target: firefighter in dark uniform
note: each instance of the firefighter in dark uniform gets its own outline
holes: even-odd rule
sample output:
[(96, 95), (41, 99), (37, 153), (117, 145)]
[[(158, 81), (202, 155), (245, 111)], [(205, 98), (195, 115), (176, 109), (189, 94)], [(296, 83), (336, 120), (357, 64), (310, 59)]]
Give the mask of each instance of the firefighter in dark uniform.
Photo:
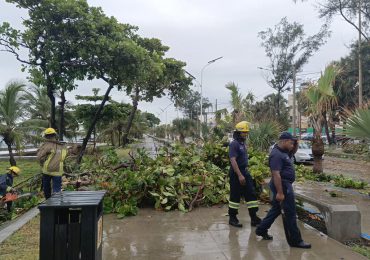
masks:
[(261, 236), (266, 240), (271, 240), (274, 238), (268, 234), (268, 230), (276, 219), (281, 213), (281, 209), (283, 208), (285, 217), (283, 219), (284, 228), (289, 245), (293, 247), (304, 248), (311, 248), (311, 245), (303, 241), (301, 234), (297, 225), (295, 201), (294, 191), (292, 185), (295, 180), (295, 172), (292, 157), (296, 151), (298, 143), (294, 137), (289, 132), (284, 132), (280, 135), (278, 144), (271, 151), (269, 158), (269, 164), (272, 175), (272, 178), (269, 185), (272, 193), (273, 193), (272, 206), (267, 215), (261, 222), (255, 231), (256, 235)]
[(229, 215), (229, 224), (236, 227), (242, 227), (237, 217), (241, 196), (243, 196), (246, 202), (251, 220), (251, 225), (255, 226), (259, 224), (261, 220), (257, 215), (258, 207), (258, 203), (252, 178), (247, 170), (248, 164), (248, 156), (245, 141), (249, 131), (249, 122), (243, 121), (236, 125), (232, 141), (229, 146), (229, 156), (231, 165), (229, 173), (230, 177), (230, 184)]

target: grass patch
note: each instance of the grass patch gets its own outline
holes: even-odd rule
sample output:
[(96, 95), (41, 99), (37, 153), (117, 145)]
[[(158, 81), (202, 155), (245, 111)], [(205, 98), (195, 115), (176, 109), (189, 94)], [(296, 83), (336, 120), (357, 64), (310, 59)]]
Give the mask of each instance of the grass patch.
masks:
[[(17, 165), (21, 170), (21, 172), (18, 177), (14, 178), (14, 185), (15, 185), (37, 174), (41, 172), (41, 168), (36, 159), (34, 160), (18, 159), (17, 161), (16, 159)], [(8, 160), (1, 160), (0, 163), (0, 174), (7, 173), (7, 168), (11, 167)]]
[(351, 246), (351, 249), (356, 252), (370, 259), (370, 248), (369, 246), (359, 245), (353, 245), (355, 246)]
[(39, 259), (39, 226), (40, 218), (41, 217), (37, 216), (6, 240), (0, 245), (0, 260), (35, 260)]
[(128, 148), (118, 148), (116, 149), (115, 150), (119, 158), (123, 160), (128, 160), (130, 159), (129, 152), (132, 150)]
[(337, 187), (345, 188), (360, 189), (364, 189), (368, 186), (367, 182), (356, 180), (346, 177), (342, 175), (334, 175), (322, 173), (318, 174), (313, 173), (312, 170), (305, 167), (301, 165), (297, 166), (296, 167), (296, 176), (298, 180), (304, 180), (304, 179), (313, 181), (322, 182), (329, 182), (333, 183)]

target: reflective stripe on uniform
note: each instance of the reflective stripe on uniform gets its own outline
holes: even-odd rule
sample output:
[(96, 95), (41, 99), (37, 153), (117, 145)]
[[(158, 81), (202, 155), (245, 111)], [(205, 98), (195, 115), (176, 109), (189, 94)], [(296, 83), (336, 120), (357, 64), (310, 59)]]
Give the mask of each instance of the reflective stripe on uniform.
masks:
[(43, 173), (46, 173), (47, 175), (48, 171), (48, 167), (51, 160), (54, 156), (55, 154), (55, 150), (52, 150), (50, 154), (45, 162), (43, 166)]
[(239, 209), (240, 203), (236, 203), (231, 201), (229, 201), (229, 208), (235, 209)]
[(247, 204), (247, 208), (255, 208), (259, 207), (258, 202), (259, 201), (248, 201)]
[(50, 176), (62, 176), (62, 175), (64, 171), (64, 161), (67, 155), (67, 149), (62, 149), (61, 152), (61, 156), (59, 164), (59, 171), (55, 172), (49, 172), (48, 169), (49, 164), (52, 158), (55, 156), (56, 153), (53, 149), (52, 151), (48, 158), (45, 162), (43, 168), (43, 173)]
[(59, 168), (59, 173), (61, 173), (61, 176), (64, 170), (64, 161), (67, 154), (67, 150), (66, 149), (62, 149), (61, 154), (61, 156)]

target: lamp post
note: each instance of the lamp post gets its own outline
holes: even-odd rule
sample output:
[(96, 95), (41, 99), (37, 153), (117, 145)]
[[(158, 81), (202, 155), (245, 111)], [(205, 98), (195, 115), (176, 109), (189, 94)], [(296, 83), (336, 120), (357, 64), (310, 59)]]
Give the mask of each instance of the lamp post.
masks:
[(216, 58), (207, 62), (207, 64), (202, 68), (201, 72), (201, 76), (200, 93), (200, 138), (203, 139), (202, 133), (202, 129), (203, 113), (203, 97), (202, 93), (203, 87), (203, 73), (205, 68), (218, 60), (223, 58), (222, 56), (217, 58)]

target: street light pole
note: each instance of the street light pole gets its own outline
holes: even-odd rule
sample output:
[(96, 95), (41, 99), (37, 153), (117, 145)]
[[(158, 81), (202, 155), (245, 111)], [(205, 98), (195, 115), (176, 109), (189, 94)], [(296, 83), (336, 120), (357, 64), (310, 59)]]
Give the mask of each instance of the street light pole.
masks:
[(293, 109), (292, 126), (293, 136), (296, 136), (296, 72), (295, 65), (293, 65)]
[(218, 60), (223, 58), (222, 56), (215, 59), (208, 61), (206, 65), (202, 68), (201, 72), (201, 76), (200, 93), (200, 138), (203, 139), (202, 133), (202, 129), (203, 113), (203, 79), (203, 72), (205, 68)]
[(362, 22), (361, 11), (362, 0), (359, 0), (358, 6), (359, 20), (359, 36), (358, 49), (359, 47), (358, 54), (358, 58), (359, 76), (359, 81), (358, 79), (359, 87), (359, 107), (362, 107), (363, 99), (363, 82), (362, 59), (362, 54), (361, 50), (362, 46), (362, 34), (361, 36), (362, 30)]

